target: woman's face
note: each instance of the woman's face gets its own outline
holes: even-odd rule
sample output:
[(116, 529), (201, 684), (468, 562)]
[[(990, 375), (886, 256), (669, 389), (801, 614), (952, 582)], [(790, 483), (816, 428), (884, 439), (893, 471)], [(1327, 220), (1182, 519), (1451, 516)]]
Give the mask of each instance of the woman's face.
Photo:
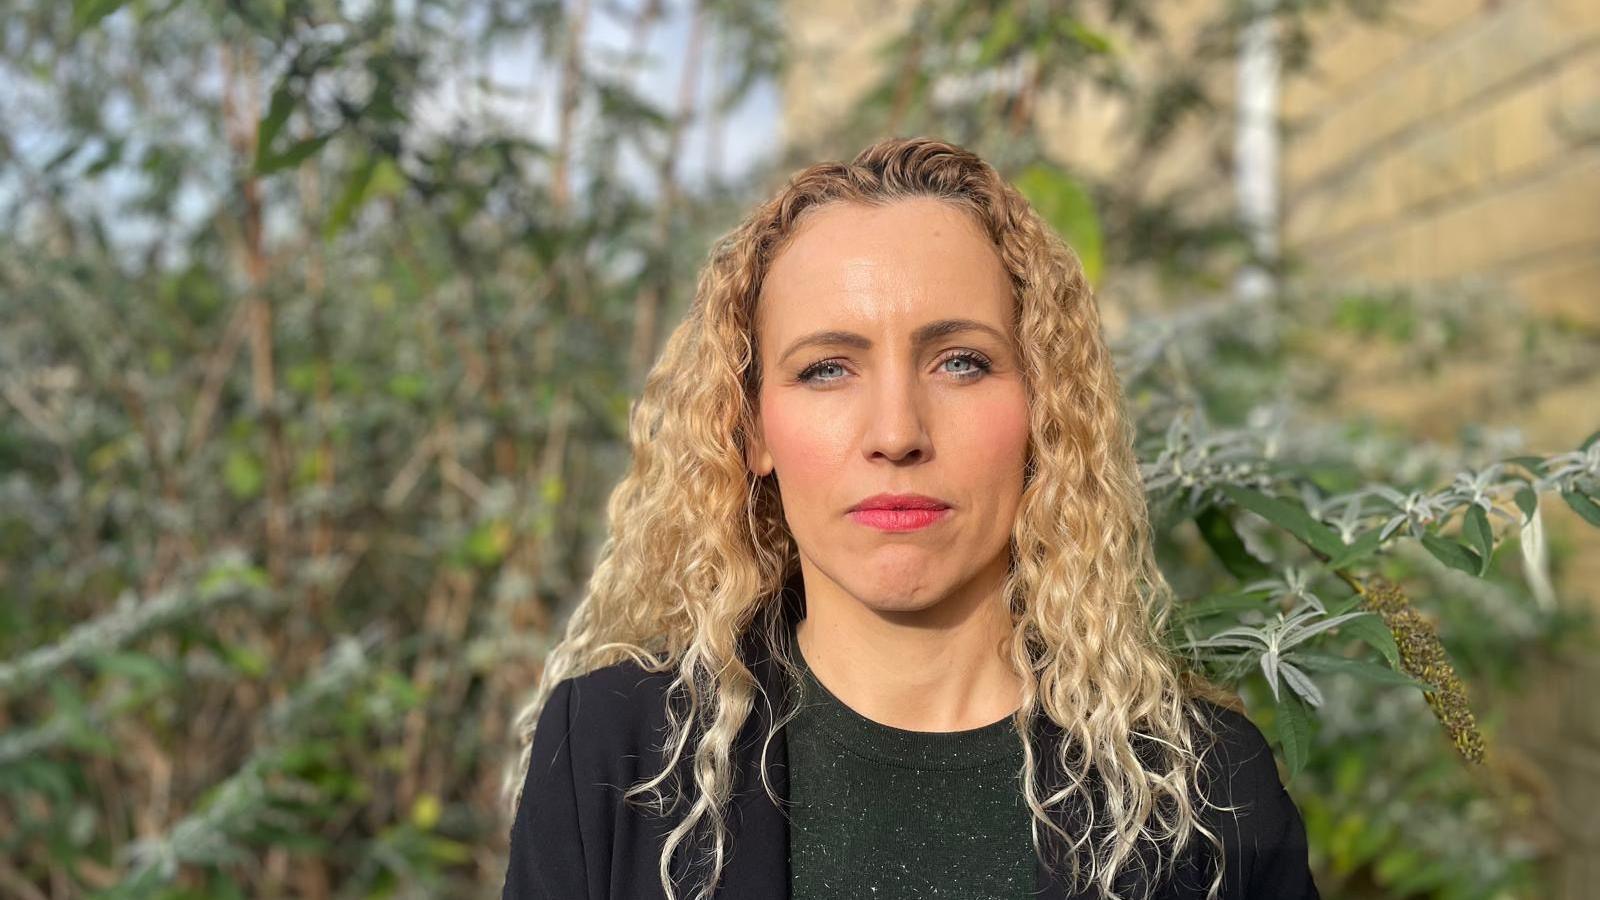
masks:
[[(881, 612), (920, 610), (954, 594), (992, 594), (1009, 567), (1009, 538), (1023, 486), (1029, 431), (1025, 388), (1010, 329), (1014, 301), (1011, 284), (995, 249), (966, 211), (936, 199), (918, 197), (878, 207), (838, 202), (813, 210), (769, 270), (758, 305), (756, 326), (762, 376), (756, 427), (746, 462), (757, 476), (775, 471), (785, 517), (798, 545), (808, 593), (846, 594)], [(857, 503), (878, 494), (921, 494), (949, 505), (935, 513), (851, 513)]]

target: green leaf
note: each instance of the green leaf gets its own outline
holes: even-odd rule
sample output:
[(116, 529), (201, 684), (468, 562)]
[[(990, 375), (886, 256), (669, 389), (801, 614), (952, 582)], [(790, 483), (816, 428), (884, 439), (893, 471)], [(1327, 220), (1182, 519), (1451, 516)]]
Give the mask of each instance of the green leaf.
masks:
[(1102, 268), (1102, 236), (1100, 220), (1089, 195), (1078, 181), (1059, 168), (1036, 162), (1019, 174), (1013, 183), (1040, 215), (1066, 242), (1077, 255), (1083, 267), (1085, 276), (1091, 284), (1098, 284)]
[(406, 176), (392, 157), (382, 156), (379, 160), (367, 189), (365, 199), (370, 200), (377, 197), (388, 196), (397, 196), (403, 192), (408, 183)]
[(1223, 484), (1218, 487), (1229, 499), (1284, 529), (1318, 551), (1330, 557), (1341, 555), (1345, 552), (1345, 545), (1333, 529), (1311, 517), (1304, 509), (1289, 502), (1263, 494), (1252, 489), (1232, 484)]
[(671, 119), (647, 99), (635, 93), (625, 84), (597, 78), (593, 90), (600, 103), (601, 115), (608, 121), (619, 121), (637, 120), (644, 124), (665, 127), (671, 123)]
[(79, 750), (108, 756), (118, 753), (119, 747), (102, 725), (87, 718), (78, 717), (70, 720), (67, 731), (67, 739), (70, 745)]
[(266, 588), (270, 582), (267, 573), (258, 566), (237, 564), (230, 562), (225, 562), (212, 566), (197, 582), (197, 590), (205, 596), (238, 585), (260, 588)]
[(425, 374), (416, 372), (400, 372), (391, 376), (386, 385), (388, 391), (394, 396), (402, 400), (413, 401), (421, 399), (426, 395), (429, 384), (429, 380)]
[(1492, 555), (1494, 542), (1491, 526), (1482, 507), (1475, 503), (1467, 509), (1463, 524), (1463, 532), (1476, 548), (1480, 558), (1479, 570), (1475, 573), (1481, 577), (1487, 571)]
[(1591, 524), (1600, 527), (1600, 505), (1583, 492), (1575, 490), (1568, 491), (1564, 490), (1561, 495), (1566, 503), (1583, 518)]
[(1016, 42), (1022, 30), (1012, 7), (1006, 6), (999, 9), (985, 34), (975, 65), (982, 67), (989, 67), (995, 64)]
[(229, 451), (224, 464), (224, 481), (229, 490), (239, 499), (250, 499), (260, 492), (264, 479), (263, 469), (259, 461), (246, 448), (236, 447)]
[(84, 170), (83, 175), (87, 177), (102, 174), (113, 166), (120, 162), (126, 145), (126, 139), (122, 138), (108, 140), (102, 153), (96, 160)]
[(1600, 439), (1600, 429), (1589, 435), (1580, 445), (1578, 449), (1581, 451), (1586, 451)]
[(1542, 457), (1525, 455), (1525, 456), (1510, 457), (1506, 461), (1520, 465), (1532, 471), (1537, 475), (1541, 477), (1545, 475), (1545, 461)]
[(553, 474), (542, 480), (540, 484), (540, 495), (541, 503), (545, 508), (553, 507), (560, 503), (566, 494), (566, 485), (564, 480), (558, 475)]
[(1335, 617), (1352, 610), (1362, 602), (1362, 596), (1356, 593), (1350, 593), (1340, 598), (1331, 600), (1324, 598), (1324, 606), (1329, 618)]
[(1391, 848), (1378, 858), (1374, 870), (1380, 882), (1388, 886), (1399, 880), (1408, 878), (1415, 872), (1420, 870), (1424, 862), (1421, 852), (1413, 847), (1403, 845)]
[(286, 152), (263, 159), (258, 158), (255, 170), (257, 175), (267, 175), (296, 166), (317, 152), (334, 136), (334, 131), (319, 136), (302, 140), (294, 144)]
[(263, 652), (256, 648), (240, 644), (221, 644), (223, 660), (237, 671), (249, 677), (261, 677), (269, 672), (269, 660)]
[(10, 764), (0, 772), (13, 776), (18, 784), (43, 795), (59, 806), (70, 803), (74, 795), (73, 778), (66, 767), (50, 759), (26, 757)]
[(1339, 633), (1362, 641), (1380, 652), (1395, 671), (1403, 671), (1398, 646), (1393, 634), (1380, 616), (1376, 614), (1367, 615), (1348, 620), (1340, 624)]
[(174, 667), (146, 654), (127, 651), (114, 651), (98, 655), (94, 659), (94, 664), (102, 674), (121, 676), (131, 680), (161, 683), (172, 679), (175, 673)]
[(1531, 487), (1523, 486), (1516, 491), (1515, 500), (1524, 515), (1524, 521), (1531, 519), (1537, 509), (1538, 503), (1538, 495)]
[(1290, 658), (1294, 663), (1307, 670), (1348, 673), (1375, 683), (1394, 686), (1416, 687), (1422, 690), (1431, 690), (1433, 686), (1394, 669), (1364, 659), (1344, 657), (1319, 651), (1297, 650)]
[(1456, 542), (1431, 533), (1424, 533), (1421, 538), (1423, 545), (1439, 560), (1446, 565), (1477, 577), (1482, 567), (1482, 561), (1476, 552)]
[(73, 23), (78, 31), (84, 31), (96, 25), (107, 16), (121, 8), (127, 0), (73, 0)]
[(464, 843), (446, 838), (434, 836), (429, 836), (423, 840), (429, 856), (437, 861), (450, 864), (461, 864), (473, 858), (473, 849)]
[(346, 225), (365, 200), (367, 192), (377, 168), (379, 157), (374, 155), (366, 158), (352, 174), (324, 225), (323, 234), (325, 240), (332, 240)]
[(274, 91), (267, 111), (258, 125), (255, 164), (256, 171), (260, 172), (264, 162), (272, 156), (270, 149), (283, 126), (294, 108), (294, 97), (285, 82), (279, 84)]
[(491, 520), (480, 524), (469, 533), (464, 542), (463, 548), (468, 558), (474, 563), (481, 566), (492, 566), (500, 561), (509, 547), (512, 535), (509, 527), (503, 522)]
[(1459, 867), (1453, 860), (1441, 859), (1434, 859), (1425, 862), (1420, 868), (1404, 877), (1396, 879), (1389, 889), (1397, 896), (1408, 897), (1448, 886), (1459, 877)]
[(1325, 564), (1327, 568), (1333, 570), (1346, 568), (1356, 562), (1364, 559), (1376, 552), (1382, 542), (1380, 539), (1382, 528), (1374, 528), (1362, 534), (1353, 542), (1345, 547), (1344, 551), (1334, 556)]
[(1310, 753), (1312, 731), (1310, 717), (1303, 701), (1293, 691), (1284, 691), (1276, 705), (1278, 738), (1283, 748), (1291, 779), (1303, 770)]
[(51, 695), (55, 707), (63, 714), (80, 718), (85, 718), (88, 714), (87, 705), (83, 697), (69, 681), (58, 678), (49, 679), (47, 688)]
[(1254, 609), (1258, 610), (1263, 608), (1265, 591), (1249, 593), (1225, 593), (1208, 595), (1176, 604), (1174, 608), (1174, 617), (1181, 621), (1191, 621), (1219, 614)]
[(1096, 54), (1108, 54), (1114, 51), (1115, 47), (1107, 35), (1089, 28), (1081, 21), (1073, 18), (1064, 23), (1062, 30), (1065, 34), (1087, 50)]
[(1251, 581), (1270, 577), (1270, 569), (1264, 562), (1252, 556), (1236, 531), (1225, 510), (1211, 503), (1194, 515), (1194, 521), (1206, 543), (1216, 557), (1233, 576), (1242, 581)]

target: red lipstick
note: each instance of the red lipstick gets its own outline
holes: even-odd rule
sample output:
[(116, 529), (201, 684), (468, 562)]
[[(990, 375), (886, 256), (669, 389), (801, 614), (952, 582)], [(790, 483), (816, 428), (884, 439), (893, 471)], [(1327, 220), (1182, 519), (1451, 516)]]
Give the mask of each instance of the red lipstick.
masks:
[(852, 520), (887, 532), (908, 532), (927, 527), (949, 516), (952, 507), (945, 501), (919, 494), (878, 494), (864, 499), (853, 506), (847, 513)]

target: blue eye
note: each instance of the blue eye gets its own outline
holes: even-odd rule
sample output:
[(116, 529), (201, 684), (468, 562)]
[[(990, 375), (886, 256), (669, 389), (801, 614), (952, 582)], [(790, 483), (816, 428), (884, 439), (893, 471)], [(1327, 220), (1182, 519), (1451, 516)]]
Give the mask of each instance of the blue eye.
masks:
[[(992, 366), (988, 359), (974, 352), (966, 351), (957, 351), (941, 361), (941, 366), (957, 360), (967, 363), (969, 368), (962, 370), (944, 370), (958, 381), (975, 381), (991, 370)], [(819, 372), (829, 369), (844, 369), (843, 365), (836, 360), (823, 360), (812, 364), (797, 375), (797, 381), (804, 383), (827, 383), (843, 379), (842, 375), (831, 377), (818, 377)]]
[(843, 369), (842, 365), (834, 361), (825, 360), (813, 364), (803, 371), (797, 376), (797, 380), (804, 382), (819, 380), (825, 382), (840, 380), (837, 378), (827, 378), (817, 379), (813, 376), (820, 370), (831, 368)]
[(977, 354), (966, 352), (958, 352), (946, 358), (941, 364), (959, 360), (969, 363), (973, 368), (954, 373), (963, 380), (974, 380), (992, 368), (990, 362)]

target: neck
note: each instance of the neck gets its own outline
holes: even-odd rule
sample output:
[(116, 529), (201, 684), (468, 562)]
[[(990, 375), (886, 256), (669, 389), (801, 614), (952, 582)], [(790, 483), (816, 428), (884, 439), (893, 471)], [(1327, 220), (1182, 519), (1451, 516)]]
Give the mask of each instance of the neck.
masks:
[(1022, 681), (1005, 655), (1012, 629), (997, 581), (985, 589), (961, 590), (923, 609), (886, 611), (868, 606), (832, 584), (816, 586), (808, 576), (805, 617), (796, 624), (797, 648), (818, 680), (851, 709), (880, 724), (911, 731), (942, 732), (968, 730), (991, 724), (1014, 712), (1020, 704)]

